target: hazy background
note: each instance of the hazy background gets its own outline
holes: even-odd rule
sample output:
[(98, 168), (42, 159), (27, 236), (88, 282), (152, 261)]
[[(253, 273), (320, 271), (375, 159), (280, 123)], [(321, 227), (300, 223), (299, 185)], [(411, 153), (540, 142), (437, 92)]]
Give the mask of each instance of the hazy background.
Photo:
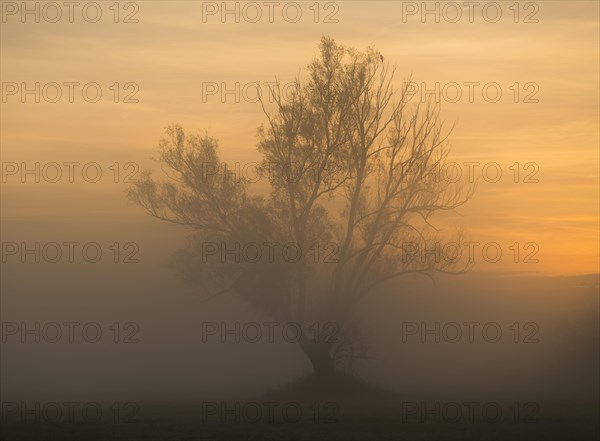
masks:
[[(442, 228), (462, 226), (471, 241), (498, 242), (506, 253), (498, 263), (487, 263), (478, 255), (473, 273), (446, 281), (411, 280), (387, 287), (362, 309), (377, 360), (360, 363), (355, 372), (389, 389), (413, 395), (540, 399), (597, 399), (598, 335), (598, 92), (599, 84), (598, 3), (590, 1), (538, 1), (537, 23), (514, 23), (510, 2), (500, 2), (505, 16), (497, 23), (487, 23), (478, 12), (473, 23), (421, 22), (418, 15), (402, 22), (402, 2), (337, 1), (336, 23), (314, 23), (309, 2), (301, 2), (304, 17), (297, 23), (287, 22), (277, 13), (273, 22), (222, 22), (217, 15), (202, 21), (202, 2), (140, 1), (135, 23), (114, 23), (107, 3), (102, 2), (104, 19), (92, 25), (76, 14), (74, 23), (24, 23), (12, 16), (1, 23), (1, 82), (97, 82), (103, 87), (103, 100), (88, 104), (76, 93), (74, 103), (21, 102), (19, 96), (3, 96), (1, 107), (2, 163), (95, 162), (102, 166), (103, 179), (89, 184), (76, 173), (74, 182), (38, 183), (2, 174), (2, 242), (98, 242), (106, 256), (99, 264), (85, 263), (77, 254), (75, 263), (22, 263), (14, 255), (2, 264), (1, 322), (99, 322), (107, 335), (100, 343), (21, 343), (12, 335), (1, 347), (2, 400), (92, 400), (171, 401), (256, 395), (308, 372), (311, 366), (294, 344), (202, 342), (202, 322), (264, 322), (232, 297), (203, 303), (193, 287), (185, 286), (163, 262), (186, 242), (186, 232), (148, 217), (124, 198), (126, 184), (113, 182), (111, 164), (133, 162), (149, 168), (165, 126), (175, 122), (191, 130), (205, 131), (219, 139), (224, 160), (242, 163), (257, 160), (255, 130), (265, 120), (258, 104), (213, 95), (202, 101), (202, 82), (235, 83), (289, 81), (314, 57), (322, 34), (359, 49), (373, 44), (391, 64), (397, 64), (398, 86), (410, 73), (416, 83), (498, 82), (504, 94), (498, 103), (485, 102), (478, 87), (474, 101), (442, 102), (443, 118), (457, 124), (451, 140), (455, 161), (498, 162), (504, 173), (499, 183), (480, 182), (474, 200), (437, 224)], [(400, 340), (402, 322), (499, 322), (505, 332), (512, 323), (536, 322), (539, 327), (538, 343), (512, 343), (510, 333), (497, 345), (485, 341), (431, 344)], [(114, 322), (139, 324), (138, 344), (112, 344), (107, 328)], [(514, 242), (538, 244), (537, 263), (515, 263), (508, 249)], [(113, 263), (110, 244), (136, 242), (138, 263)], [(110, 84), (138, 83), (137, 103), (114, 103)], [(511, 164), (538, 163), (537, 183), (513, 183)], [(512, 84), (538, 84), (537, 103), (514, 102)]]

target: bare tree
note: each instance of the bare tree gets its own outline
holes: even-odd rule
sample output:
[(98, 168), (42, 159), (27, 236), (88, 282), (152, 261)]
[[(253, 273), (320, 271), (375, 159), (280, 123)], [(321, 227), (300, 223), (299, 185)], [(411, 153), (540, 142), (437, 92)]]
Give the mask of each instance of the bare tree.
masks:
[[(320, 43), (320, 53), (308, 67), (306, 81), (296, 78), (294, 91), (285, 98), (277, 88), (271, 91), (273, 107), (260, 100), (267, 122), (258, 132), (262, 172), (269, 170), (270, 195), (252, 195), (248, 179), (231, 177), (219, 161), (217, 141), (207, 136), (187, 135), (180, 126), (170, 126), (160, 145), (162, 162), (166, 167), (167, 181), (156, 182), (148, 171), (130, 192), (130, 198), (146, 209), (153, 217), (192, 228), (197, 233), (177, 260), (187, 277), (202, 284), (213, 295), (233, 291), (253, 306), (281, 320), (293, 321), (308, 329), (309, 323), (334, 323), (340, 328), (336, 339), (312, 338), (305, 332), (300, 344), (318, 375), (333, 374), (337, 360), (350, 355), (358, 332), (352, 314), (356, 304), (386, 282), (409, 273), (459, 272), (467, 269), (455, 261), (407, 253), (407, 244), (428, 246), (441, 240), (429, 219), (438, 210), (453, 210), (471, 198), (473, 188), (438, 178), (447, 161), (449, 129), (445, 131), (438, 106), (430, 102), (413, 104), (409, 80), (397, 91), (393, 86), (394, 71), (372, 47), (363, 52), (343, 47), (325, 36)], [(272, 251), (277, 244), (293, 243), (300, 252), (293, 261), (280, 253), (269, 253), (269, 258), (251, 262), (206, 258), (207, 243), (233, 250), (249, 242), (264, 244)]]

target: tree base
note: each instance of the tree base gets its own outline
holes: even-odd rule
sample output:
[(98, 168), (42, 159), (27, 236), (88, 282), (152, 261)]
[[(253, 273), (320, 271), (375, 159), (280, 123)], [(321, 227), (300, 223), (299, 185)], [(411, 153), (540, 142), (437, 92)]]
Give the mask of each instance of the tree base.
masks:
[(386, 391), (368, 383), (362, 379), (351, 376), (340, 371), (335, 370), (327, 373), (322, 372), (318, 374), (314, 373), (301, 377), (280, 388), (271, 391), (265, 394), (264, 398), (286, 400), (310, 401), (312, 400), (327, 401), (362, 401), (376, 399), (393, 396), (393, 393)]

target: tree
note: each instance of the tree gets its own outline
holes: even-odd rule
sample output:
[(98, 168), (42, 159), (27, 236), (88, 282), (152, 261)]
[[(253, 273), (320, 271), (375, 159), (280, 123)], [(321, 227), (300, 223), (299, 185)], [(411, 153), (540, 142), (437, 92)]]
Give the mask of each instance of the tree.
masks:
[[(148, 171), (130, 191), (129, 197), (158, 219), (189, 227), (195, 232), (189, 246), (180, 252), (176, 261), (187, 278), (202, 285), (212, 296), (232, 291), (258, 309), (282, 321), (294, 321), (309, 330), (310, 323), (336, 323), (338, 339), (314, 338), (304, 331), (300, 344), (319, 376), (335, 373), (336, 361), (351, 355), (357, 331), (352, 308), (384, 283), (407, 273), (461, 272), (457, 262), (408, 253), (407, 247), (441, 241), (429, 218), (439, 210), (452, 210), (469, 200), (473, 189), (439, 179), (439, 172), (447, 162), (449, 130), (445, 131), (435, 102), (413, 104), (409, 81), (398, 90), (393, 87), (394, 69), (372, 47), (363, 52), (343, 46), (324, 36), (320, 43), (320, 53), (307, 68), (308, 77), (303, 81), (297, 76), (293, 92), (284, 98), (279, 87), (272, 90), (273, 110), (260, 98), (267, 123), (258, 129), (258, 149), (262, 156), (260, 171), (269, 178), (270, 194), (253, 194), (250, 179), (233, 176), (219, 161), (217, 141), (207, 135), (188, 135), (181, 126), (170, 126), (160, 144), (160, 160), (166, 167), (167, 181), (156, 181)], [(237, 250), (250, 242), (268, 248), (268, 257), (255, 260), (207, 259), (224, 250)], [(278, 251), (283, 244), (294, 244), (294, 257)]]

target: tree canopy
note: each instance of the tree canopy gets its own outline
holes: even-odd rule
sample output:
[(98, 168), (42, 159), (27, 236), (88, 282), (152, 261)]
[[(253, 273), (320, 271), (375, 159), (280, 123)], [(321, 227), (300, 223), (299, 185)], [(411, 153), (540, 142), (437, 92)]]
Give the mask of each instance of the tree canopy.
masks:
[[(294, 91), (284, 98), (279, 88), (272, 89), (273, 105), (260, 101), (267, 122), (258, 129), (258, 150), (262, 156), (261, 171), (269, 170), (269, 194), (256, 194), (250, 191), (253, 184), (244, 177), (232, 178), (221, 165), (217, 140), (207, 135), (188, 134), (180, 125), (169, 126), (160, 144), (160, 158), (166, 177), (158, 181), (147, 171), (128, 195), (154, 217), (195, 230), (188, 247), (180, 252), (176, 261), (187, 278), (201, 284), (210, 296), (232, 291), (258, 309), (280, 319), (304, 324), (316, 321), (329, 321), (340, 324), (342, 341), (336, 343), (315, 345), (307, 341), (302, 345), (315, 367), (342, 354), (346, 335), (351, 335), (353, 306), (383, 283), (408, 273), (456, 272), (466, 270), (456, 262), (430, 255), (407, 258), (406, 244), (436, 245), (441, 239), (430, 221), (434, 213), (459, 207), (471, 197), (474, 188), (439, 178), (439, 172), (448, 161), (448, 137), (452, 128), (446, 129), (440, 117), (440, 106), (433, 102), (414, 102), (408, 80), (395, 89), (395, 68), (384, 63), (380, 53), (371, 47), (363, 52), (340, 45), (329, 37), (321, 38), (319, 55), (307, 66), (305, 78), (296, 77)], [(207, 258), (207, 250), (214, 254), (215, 247), (235, 250), (249, 243), (262, 245), (265, 257), (255, 261)], [(286, 243), (301, 251), (293, 259), (278, 250)]]

